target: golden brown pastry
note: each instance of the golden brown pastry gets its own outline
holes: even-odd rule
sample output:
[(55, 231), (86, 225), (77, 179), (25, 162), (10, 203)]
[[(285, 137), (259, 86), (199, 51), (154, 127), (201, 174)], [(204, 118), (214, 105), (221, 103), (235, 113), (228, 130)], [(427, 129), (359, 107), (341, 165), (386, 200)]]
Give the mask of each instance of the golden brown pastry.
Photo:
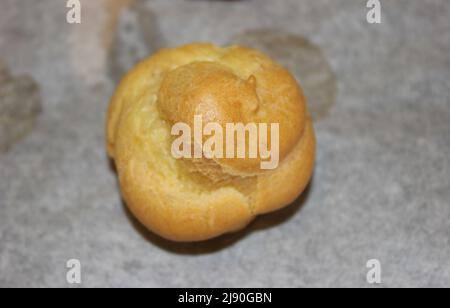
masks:
[[(149, 229), (165, 238), (177, 241), (195, 241), (204, 240), (243, 228), (258, 215), (279, 209), (294, 201), (305, 188), (312, 174), (315, 152), (315, 140), (313, 128), (300, 87), (288, 71), (266, 56), (255, 50), (238, 46), (222, 48), (209, 44), (191, 44), (181, 47), (162, 50), (140, 63), (124, 77), (110, 103), (107, 122), (107, 149), (116, 164), (123, 196), (131, 212)], [(263, 169), (261, 162), (268, 158), (261, 155), (251, 158), (247, 149), (245, 158), (228, 157), (175, 158), (171, 150), (175, 137), (171, 128), (177, 123), (185, 123), (194, 130), (194, 116), (202, 116), (202, 128), (208, 123), (218, 123), (224, 127), (229, 123), (279, 123), (278, 141), (269, 131), (266, 146), (279, 144), (279, 161), (275, 169)]]

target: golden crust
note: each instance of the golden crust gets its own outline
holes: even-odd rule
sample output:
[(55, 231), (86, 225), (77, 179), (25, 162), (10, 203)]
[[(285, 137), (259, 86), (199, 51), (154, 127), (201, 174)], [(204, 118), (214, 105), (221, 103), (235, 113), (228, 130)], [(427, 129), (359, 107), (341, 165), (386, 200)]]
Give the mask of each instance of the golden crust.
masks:
[[(312, 174), (315, 154), (315, 140), (313, 126), (308, 114), (301, 89), (289, 72), (264, 55), (252, 49), (236, 46), (220, 48), (210, 44), (191, 44), (177, 48), (162, 50), (139, 64), (127, 74), (118, 87), (110, 103), (107, 120), (107, 151), (116, 163), (123, 197), (133, 214), (149, 229), (166, 238), (177, 241), (195, 241), (207, 239), (243, 228), (257, 215), (278, 209), (292, 202), (305, 188)], [(200, 114), (205, 118), (205, 122), (232, 123), (280, 123), (280, 162), (275, 170), (260, 170), (259, 165), (260, 159), (175, 159), (170, 152), (171, 141), (170, 128), (175, 122), (186, 122), (192, 127), (193, 116)]]

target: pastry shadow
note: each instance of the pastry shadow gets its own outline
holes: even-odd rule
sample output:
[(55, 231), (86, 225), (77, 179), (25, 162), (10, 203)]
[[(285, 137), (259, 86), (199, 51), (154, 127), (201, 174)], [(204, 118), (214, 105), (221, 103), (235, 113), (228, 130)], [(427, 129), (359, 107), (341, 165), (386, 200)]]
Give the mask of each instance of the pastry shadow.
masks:
[(232, 233), (225, 234), (215, 238), (198, 242), (175, 242), (163, 238), (149, 230), (134, 217), (122, 199), (122, 206), (127, 217), (134, 228), (145, 240), (154, 245), (171, 253), (182, 255), (194, 255), (211, 254), (232, 246), (243, 239), (255, 232), (261, 231), (278, 226), (290, 220), (306, 203), (309, 197), (309, 194), (313, 185), (314, 178), (313, 176), (310, 182), (303, 192), (294, 202), (282, 209), (256, 217), (252, 222), (243, 229)]

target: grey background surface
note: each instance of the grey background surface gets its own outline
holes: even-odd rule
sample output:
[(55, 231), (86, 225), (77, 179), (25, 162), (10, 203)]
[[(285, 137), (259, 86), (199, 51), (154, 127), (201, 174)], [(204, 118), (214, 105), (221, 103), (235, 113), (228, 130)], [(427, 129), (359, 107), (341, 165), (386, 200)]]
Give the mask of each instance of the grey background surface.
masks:
[[(139, 1), (147, 11), (137, 25), (125, 26), (133, 34), (117, 37), (116, 26), (127, 12), (104, 0), (82, 1), (82, 25), (68, 25), (65, 20), (67, 11), (64, 0), (2, 0), (0, 15), (0, 56), (14, 74), (29, 74), (41, 87), (43, 110), (32, 132), (9, 151), (0, 155), (0, 286), (66, 287), (66, 260), (77, 257), (82, 263), (82, 287), (175, 287), (351, 287), (368, 287), (366, 261), (373, 258), (379, 259), (382, 266), (382, 287), (429, 286), (450, 287), (450, 2), (445, 0), (382, 1), (382, 23), (374, 26), (366, 22), (366, 1), (343, 0), (225, 1)], [(168, 242), (145, 230), (129, 215), (121, 201), (115, 174), (105, 154), (104, 129), (105, 110), (121, 69), (131, 59), (160, 47), (204, 40), (224, 44), (240, 31), (260, 28), (280, 29), (307, 38), (320, 47), (337, 78), (337, 99), (327, 116), (315, 124), (318, 142), (317, 164), (313, 181), (307, 193), (287, 209), (259, 218), (244, 231), (202, 243), (182, 244)], [(134, 49), (133, 39), (147, 41)], [(119, 61), (116, 53), (125, 53), (129, 57)], [(116, 51), (130, 43), (131, 51)]]

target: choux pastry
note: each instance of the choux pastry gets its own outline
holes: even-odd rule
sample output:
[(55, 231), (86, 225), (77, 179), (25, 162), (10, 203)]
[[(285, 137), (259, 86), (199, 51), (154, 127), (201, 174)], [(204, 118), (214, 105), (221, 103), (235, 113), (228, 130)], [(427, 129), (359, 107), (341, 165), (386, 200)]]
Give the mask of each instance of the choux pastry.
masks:
[(223, 48), (208, 44), (197, 43), (160, 51), (137, 65), (122, 79), (110, 103), (107, 118), (107, 151), (115, 163), (124, 200), (130, 210), (144, 226), (165, 238), (176, 241), (201, 241), (243, 228), (258, 215), (279, 209), (293, 202), (306, 187), (312, 175), (315, 155), (315, 138), (312, 122), (309, 116), (301, 88), (289, 72), (267, 56), (253, 49), (237, 46)]

